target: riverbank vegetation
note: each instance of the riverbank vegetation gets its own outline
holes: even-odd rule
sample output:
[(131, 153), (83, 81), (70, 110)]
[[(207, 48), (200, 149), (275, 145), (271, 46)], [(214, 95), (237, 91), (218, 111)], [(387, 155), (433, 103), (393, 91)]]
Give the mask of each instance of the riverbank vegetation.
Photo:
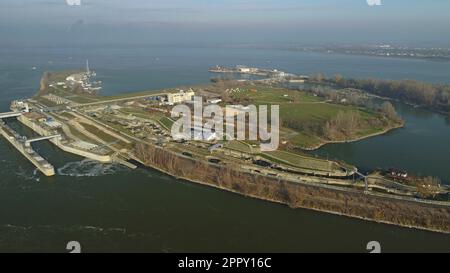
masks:
[(319, 74), (311, 77), (311, 82), (330, 84), (340, 88), (352, 88), (362, 90), (375, 95), (399, 100), (408, 103), (422, 106), (430, 109), (448, 114), (450, 114), (450, 85), (425, 83), (415, 80), (383, 80), (370, 78), (368, 79), (347, 79), (340, 75), (337, 75), (331, 78), (326, 78), (323, 74)]
[(146, 165), (172, 175), (176, 177), (234, 192), (242, 195), (285, 204), (293, 208), (305, 208), (365, 219), (374, 221), (449, 233), (450, 229), (450, 210), (445, 207), (432, 206), (427, 204), (363, 194), (361, 191), (344, 189), (340, 190), (328, 188), (318, 185), (310, 185), (280, 180), (281, 179), (257, 175), (238, 170), (229, 165), (225, 166), (212, 165), (192, 158), (179, 156), (167, 150), (155, 146), (138, 143), (135, 148), (135, 155)]

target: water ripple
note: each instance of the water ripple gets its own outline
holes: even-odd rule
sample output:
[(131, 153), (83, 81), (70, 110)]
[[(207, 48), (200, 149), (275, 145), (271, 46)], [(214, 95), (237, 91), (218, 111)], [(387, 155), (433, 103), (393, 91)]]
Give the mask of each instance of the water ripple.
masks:
[(86, 159), (76, 162), (71, 162), (66, 164), (57, 170), (58, 175), (64, 176), (79, 177), (94, 177), (99, 176), (110, 175), (125, 169), (124, 167), (118, 164), (103, 164), (96, 161), (91, 160)]

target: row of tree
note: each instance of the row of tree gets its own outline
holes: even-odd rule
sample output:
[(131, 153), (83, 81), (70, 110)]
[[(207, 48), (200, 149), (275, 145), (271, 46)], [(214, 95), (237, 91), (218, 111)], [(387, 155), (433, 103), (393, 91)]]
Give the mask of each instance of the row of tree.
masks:
[(367, 79), (347, 79), (340, 75), (337, 75), (332, 78), (326, 78), (323, 74), (318, 74), (311, 77), (312, 82), (331, 84), (341, 88), (351, 88), (360, 89), (376, 95), (397, 99), (410, 103), (426, 106), (433, 109), (445, 112), (450, 112), (450, 85), (440, 85), (422, 82), (414, 80), (391, 80)]
[(331, 119), (332, 120), (327, 121), (324, 127), (324, 137), (331, 140), (336, 140), (347, 137), (350, 137), (354, 135), (358, 129), (364, 128), (367, 124), (361, 117), (359, 113), (352, 111), (346, 112), (340, 111), (335, 118)]

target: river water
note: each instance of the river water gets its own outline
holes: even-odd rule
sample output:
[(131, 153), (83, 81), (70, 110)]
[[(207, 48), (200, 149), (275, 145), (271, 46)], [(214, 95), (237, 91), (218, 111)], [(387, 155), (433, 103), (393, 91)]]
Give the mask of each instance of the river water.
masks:
[[(169, 252), (193, 251), (198, 252), (244, 252), (248, 251), (273, 252), (287, 252), (366, 251), (367, 242), (375, 240), (381, 243), (383, 251), (450, 251), (450, 236), (373, 223), (306, 210), (290, 208), (178, 180), (151, 170), (130, 170), (114, 165), (104, 165), (67, 154), (44, 142), (34, 144), (35, 149), (58, 168), (58, 176), (45, 178), (4, 139), (0, 140), (0, 251), (51, 251), (64, 252), (68, 241), (79, 240), (84, 251)], [(233, 66), (240, 64), (285, 70), (293, 73), (308, 74), (323, 72), (329, 75), (339, 73), (349, 77), (374, 77), (396, 79), (411, 78), (433, 82), (449, 82), (450, 63), (413, 60), (263, 50), (163, 47), (56, 48), (0, 48), (0, 110), (7, 111), (11, 100), (28, 97), (36, 93), (42, 73), (47, 70), (78, 69), (83, 66), (87, 57), (104, 85), (103, 95), (163, 88), (208, 82), (212, 75), (206, 69), (216, 64)], [(354, 143), (327, 145), (314, 153), (343, 160), (368, 170), (380, 167), (398, 167), (420, 174), (439, 176), (445, 183), (450, 183), (450, 123), (445, 117), (428, 111), (397, 103), (397, 110), (407, 123), (406, 127), (381, 136)], [(14, 121), (8, 122), (26, 134), (32, 134)]]

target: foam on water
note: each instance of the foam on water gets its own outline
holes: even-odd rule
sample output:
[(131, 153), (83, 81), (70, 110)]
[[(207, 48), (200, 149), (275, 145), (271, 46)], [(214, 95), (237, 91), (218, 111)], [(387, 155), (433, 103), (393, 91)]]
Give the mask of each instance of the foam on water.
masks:
[(79, 177), (93, 177), (106, 175), (110, 175), (116, 173), (117, 171), (124, 170), (122, 166), (118, 164), (103, 164), (96, 161), (91, 160), (86, 159), (76, 162), (71, 162), (66, 164), (57, 170), (58, 175), (66, 176)]
[(32, 180), (38, 182), (40, 181), (40, 174), (37, 168), (36, 168), (31, 172), (20, 167), (19, 168), (16, 172), (16, 174), (19, 178), (23, 178), (25, 180)]

